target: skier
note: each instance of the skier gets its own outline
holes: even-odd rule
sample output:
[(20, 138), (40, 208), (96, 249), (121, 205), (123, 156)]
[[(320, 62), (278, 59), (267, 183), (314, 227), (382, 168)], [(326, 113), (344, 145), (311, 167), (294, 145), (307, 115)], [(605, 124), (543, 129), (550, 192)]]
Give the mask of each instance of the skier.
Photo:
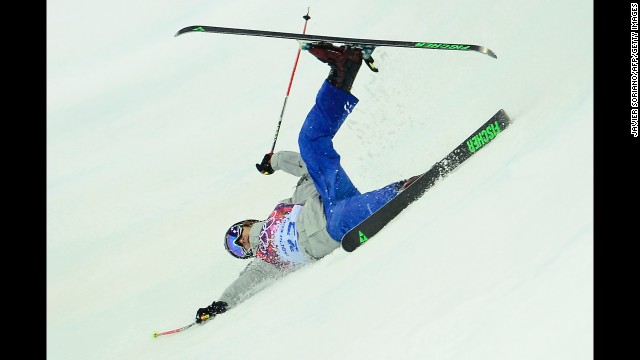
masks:
[(361, 194), (351, 181), (340, 163), (340, 155), (334, 150), (332, 139), (359, 101), (350, 91), (363, 60), (361, 48), (346, 46), (337, 47), (330, 43), (322, 42), (302, 46), (323, 63), (327, 63), (332, 68), (317, 95), (315, 104), (308, 114), (300, 131), (298, 141), (300, 152), (284, 151), (266, 154), (256, 167), (262, 174), (270, 175), (279, 169), (300, 178), (292, 196), (279, 202), (265, 221), (250, 219), (235, 223), (225, 232), (224, 246), (232, 256), (243, 259), (254, 258), (233, 283), (228, 286), (217, 301), (197, 311), (196, 322), (200, 323), (233, 307), (264, 288), (273, 281), (305, 265), (316, 261), (339, 247), (342, 236), (386, 203), (407, 187), (417, 176), (390, 184), (377, 190)]

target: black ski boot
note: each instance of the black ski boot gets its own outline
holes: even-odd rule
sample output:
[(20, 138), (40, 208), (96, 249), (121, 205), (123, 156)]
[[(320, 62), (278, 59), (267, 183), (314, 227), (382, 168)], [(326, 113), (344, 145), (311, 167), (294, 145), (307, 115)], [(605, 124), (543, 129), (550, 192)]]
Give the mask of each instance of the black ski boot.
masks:
[(344, 45), (339, 47), (327, 42), (321, 42), (307, 45), (309, 52), (321, 61), (327, 64), (332, 68), (326, 80), (336, 87), (350, 93), (351, 88), (362, 63), (362, 49), (357, 47), (352, 47)]

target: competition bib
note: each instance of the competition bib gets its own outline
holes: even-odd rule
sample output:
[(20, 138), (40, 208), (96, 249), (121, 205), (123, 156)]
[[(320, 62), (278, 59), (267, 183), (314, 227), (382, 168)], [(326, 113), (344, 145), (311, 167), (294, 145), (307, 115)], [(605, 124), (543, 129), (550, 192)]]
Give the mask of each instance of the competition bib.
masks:
[(263, 225), (259, 238), (260, 242), (256, 256), (261, 259), (282, 268), (288, 267), (292, 265), (306, 263), (307, 261), (298, 245), (298, 233), (296, 227), (296, 221), (302, 209), (302, 205), (286, 204), (280, 203), (273, 211)]

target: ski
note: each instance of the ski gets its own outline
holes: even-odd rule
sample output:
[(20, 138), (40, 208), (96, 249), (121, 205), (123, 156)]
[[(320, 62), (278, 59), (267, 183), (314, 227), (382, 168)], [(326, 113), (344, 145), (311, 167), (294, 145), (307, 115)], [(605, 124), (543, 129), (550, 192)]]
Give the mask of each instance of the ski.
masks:
[(238, 35), (292, 39), (308, 43), (319, 42), (323, 41), (348, 45), (357, 45), (371, 47), (397, 47), (427, 49), (466, 51), (470, 51), (477, 52), (488, 55), (493, 58), (497, 58), (494, 52), (486, 47), (477, 45), (418, 41), (406, 41), (352, 38), (304, 34), (246, 29), (218, 27), (201, 25), (194, 25), (181, 28), (175, 35), (176, 37), (187, 33), (217, 33)]
[(418, 199), (438, 181), (445, 177), (465, 161), (485, 146), (506, 129), (510, 122), (509, 116), (501, 109), (463, 142), (454, 149), (445, 157), (434, 165), (394, 198), (343, 236), (341, 243), (344, 250), (351, 252), (374, 236), (409, 205)]

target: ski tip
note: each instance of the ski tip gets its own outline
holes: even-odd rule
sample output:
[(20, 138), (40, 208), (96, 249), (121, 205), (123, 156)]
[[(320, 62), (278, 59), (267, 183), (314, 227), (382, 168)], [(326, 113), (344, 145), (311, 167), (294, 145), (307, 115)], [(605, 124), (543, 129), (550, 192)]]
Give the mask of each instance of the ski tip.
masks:
[(158, 332), (156, 331), (155, 330), (152, 334), (152, 338), (155, 339), (158, 337)]
[(178, 36), (183, 34), (184, 33), (186, 28), (182, 28), (184, 29), (181, 29), (174, 34), (174, 37), (178, 37)]
[(186, 28), (183, 28), (179, 30), (174, 34), (174, 37), (176, 37), (184, 33)]
[(488, 55), (493, 58), (497, 59), (497, 55), (491, 50), (487, 48), (483, 48), (483, 50), (481, 52)]
[(203, 26), (201, 25), (191, 25), (193, 26), (188, 26), (181, 29), (173, 36), (176, 37), (186, 33), (197, 32), (205, 32), (205, 30)]

